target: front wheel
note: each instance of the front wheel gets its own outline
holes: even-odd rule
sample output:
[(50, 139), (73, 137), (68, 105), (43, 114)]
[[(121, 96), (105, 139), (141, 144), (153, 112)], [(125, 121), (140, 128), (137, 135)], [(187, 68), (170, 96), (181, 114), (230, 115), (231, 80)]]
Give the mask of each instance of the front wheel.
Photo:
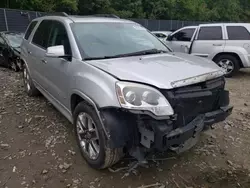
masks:
[(235, 73), (237, 73), (240, 67), (239, 65), (239, 61), (236, 57), (232, 55), (227, 55), (227, 54), (225, 55), (221, 55), (215, 59), (215, 63), (226, 71), (226, 75), (224, 76), (228, 77), (232, 77)]
[(77, 106), (74, 112), (74, 126), (76, 139), (82, 155), (90, 166), (95, 169), (103, 169), (111, 166), (119, 161), (123, 155), (123, 152), (121, 148), (117, 148), (113, 149), (107, 147), (107, 141), (104, 132), (103, 128), (97, 115), (94, 109), (88, 105), (84, 102), (80, 102)]

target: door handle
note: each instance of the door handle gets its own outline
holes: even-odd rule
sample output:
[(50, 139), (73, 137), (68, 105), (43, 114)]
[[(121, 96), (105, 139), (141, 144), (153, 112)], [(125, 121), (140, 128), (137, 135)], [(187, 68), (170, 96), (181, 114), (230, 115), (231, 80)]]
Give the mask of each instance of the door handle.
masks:
[(213, 44), (213, 46), (222, 46), (222, 44)]
[(32, 52), (28, 50), (28, 54), (32, 54)]
[(43, 59), (44, 60), (41, 60), (42, 63), (47, 64), (47, 61)]

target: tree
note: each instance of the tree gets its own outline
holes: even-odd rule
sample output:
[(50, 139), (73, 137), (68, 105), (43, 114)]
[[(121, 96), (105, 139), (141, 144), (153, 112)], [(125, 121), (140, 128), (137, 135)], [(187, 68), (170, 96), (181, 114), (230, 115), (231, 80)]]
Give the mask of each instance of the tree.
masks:
[(78, 7), (79, 13), (85, 15), (95, 14), (106, 13), (105, 11), (108, 10), (111, 5), (110, 1), (108, 0), (79, 0)]
[(105, 13), (110, 13), (115, 14), (123, 18), (137, 18), (160, 19), (171, 19), (197, 21), (250, 21), (250, 0), (179, 0), (0, 0), (0, 7), (6, 7), (18, 9), (22, 9), (40, 11), (48, 12), (61, 11), (69, 13), (76, 13), (87, 15)]
[(76, 0), (16, 0), (18, 1), (16, 2), (20, 4), (20, 9), (31, 10), (49, 12), (60, 11), (71, 12), (75, 12), (77, 11), (77, 7), (78, 1)]

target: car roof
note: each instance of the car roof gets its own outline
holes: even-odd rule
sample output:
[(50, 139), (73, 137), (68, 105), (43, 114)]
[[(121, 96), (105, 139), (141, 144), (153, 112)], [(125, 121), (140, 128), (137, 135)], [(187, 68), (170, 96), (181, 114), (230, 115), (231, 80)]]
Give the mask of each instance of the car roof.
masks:
[(235, 26), (240, 26), (245, 25), (246, 26), (250, 26), (250, 23), (208, 23), (206, 24), (201, 24), (198, 26), (216, 26), (220, 25)]
[(84, 22), (85, 23), (101, 22), (105, 22), (122, 23), (135, 23), (135, 22), (128, 20), (111, 17), (87, 16), (67, 15), (69, 16), (44, 16), (39, 18), (33, 19), (36, 20), (55, 19), (56, 20), (63, 20), (67, 22), (71, 22), (80, 23)]

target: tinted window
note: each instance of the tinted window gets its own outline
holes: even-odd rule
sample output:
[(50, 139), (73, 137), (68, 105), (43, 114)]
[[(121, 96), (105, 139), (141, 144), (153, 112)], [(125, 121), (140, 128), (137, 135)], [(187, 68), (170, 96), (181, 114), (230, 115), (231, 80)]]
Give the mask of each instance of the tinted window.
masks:
[(52, 25), (51, 27), (51, 23), (52, 21), (47, 20), (43, 20), (40, 24), (36, 31), (32, 40), (32, 44), (33, 43), (41, 47), (46, 49), (48, 45), (47, 45), (50, 32)]
[(191, 29), (191, 28), (189, 29), (184, 29), (176, 33), (172, 36), (172, 40), (175, 41), (191, 41), (191, 39), (195, 30), (196, 29)]
[(199, 32), (198, 39), (199, 40), (222, 40), (222, 28), (219, 26), (215, 26), (211, 27), (201, 27)]
[(227, 26), (228, 38), (230, 40), (250, 40), (250, 34), (248, 30), (246, 28), (242, 26)]
[(24, 38), (25, 38), (27, 41), (32, 31), (36, 25), (37, 23), (37, 21), (33, 21), (29, 26), (27, 30)]
[(59, 22), (55, 21), (52, 21), (52, 27), (51, 32), (50, 34), (48, 43), (48, 47), (51, 46), (63, 45), (64, 46), (65, 54), (70, 55), (71, 55), (71, 51), (68, 36), (66, 30), (63, 24)]
[(167, 37), (167, 36), (161, 33), (155, 33), (153, 34), (159, 38), (163, 38)]

